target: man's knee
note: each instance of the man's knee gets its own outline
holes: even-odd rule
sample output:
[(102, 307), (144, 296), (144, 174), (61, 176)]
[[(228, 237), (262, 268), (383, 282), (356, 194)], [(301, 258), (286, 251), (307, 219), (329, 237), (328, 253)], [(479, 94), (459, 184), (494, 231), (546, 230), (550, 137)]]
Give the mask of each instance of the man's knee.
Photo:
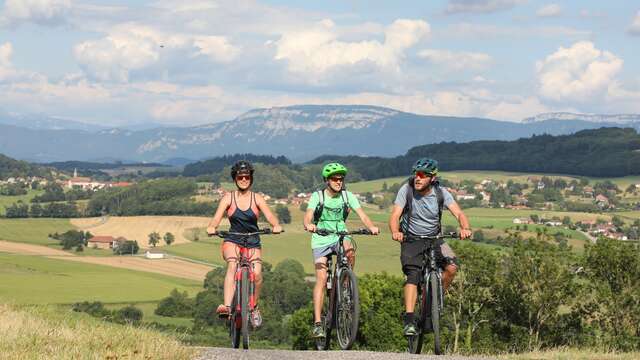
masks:
[(417, 285), (420, 283), (421, 279), (421, 272), (419, 267), (410, 266), (406, 266), (402, 268), (406, 278), (405, 284)]
[(456, 276), (457, 271), (457, 267), (456, 265), (452, 263), (453, 264), (449, 264), (444, 267), (444, 274), (450, 279), (451, 279)]

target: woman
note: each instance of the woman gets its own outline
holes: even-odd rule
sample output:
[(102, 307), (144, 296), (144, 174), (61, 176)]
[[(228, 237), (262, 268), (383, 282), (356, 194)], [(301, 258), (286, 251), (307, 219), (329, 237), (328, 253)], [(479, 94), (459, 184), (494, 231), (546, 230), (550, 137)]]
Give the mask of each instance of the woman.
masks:
[[(226, 194), (221, 200), (214, 216), (207, 229), (207, 233), (211, 235), (216, 234), (218, 226), (222, 219), (225, 211), (230, 223), (230, 232), (241, 233), (257, 232), (259, 214), (261, 210), (270, 224), (274, 233), (281, 233), (282, 229), (277, 218), (273, 214), (262, 196), (251, 191), (253, 180), (254, 169), (249, 162), (242, 160), (233, 165), (231, 169), (231, 176), (238, 190)], [(219, 305), (216, 311), (220, 317), (227, 317), (230, 313), (230, 307), (235, 290), (234, 276), (238, 262), (239, 247), (243, 245), (244, 237), (228, 236), (222, 244), (222, 255), (227, 264), (227, 270), (224, 283), (224, 303)], [(261, 326), (262, 318), (257, 305), (262, 282), (261, 245), (259, 235), (248, 237), (246, 246), (251, 249), (251, 260), (255, 277), (255, 291), (256, 307), (251, 316), (251, 320), (254, 327)]]

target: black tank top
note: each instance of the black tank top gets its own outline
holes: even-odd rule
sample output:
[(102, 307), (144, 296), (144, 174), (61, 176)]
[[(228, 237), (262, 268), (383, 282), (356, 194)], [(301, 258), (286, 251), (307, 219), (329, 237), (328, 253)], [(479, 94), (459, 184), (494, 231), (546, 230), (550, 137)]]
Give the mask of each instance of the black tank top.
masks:
[[(236, 199), (236, 193), (235, 191), (231, 193), (232, 201), (227, 211), (227, 215), (230, 223), (230, 232), (244, 233), (255, 232), (259, 230), (258, 225), (259, 211), (255, 199), (255, 193), (251, 192), (250, 205), (247, 210), (242, 210), (238, 207)], [(246, 246), (249, 248), (260, 248), (261, 246), (259, 235), (253, 235), (249, 237), (248, 236)], [(244, 245), (244, 237), (235, 235), (230, 235), (224, 240), (240, 245)]]

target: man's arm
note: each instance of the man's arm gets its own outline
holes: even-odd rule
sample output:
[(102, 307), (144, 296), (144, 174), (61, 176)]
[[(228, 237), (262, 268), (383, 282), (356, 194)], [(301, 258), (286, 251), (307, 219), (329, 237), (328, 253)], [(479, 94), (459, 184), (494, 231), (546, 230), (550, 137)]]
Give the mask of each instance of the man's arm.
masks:
[(306, 212), (303, 218), (303, 225), (306, 231), (313, 232), (315, 232), (316, 228), (316, 226), (313, 222), (313, 217), (315, 209), (313, 208), (307, 208)]
[(392, 211), (389, 220), (389, 228), (392, 235), (392, 239), (399, 242), (403, 241), (403, 234), (400, 230), (400, 225), (399, 221), (403, 211), (403, 207), (397, 205), (393, 205)]
[(451, 213), (457, 220), (460, 226), (460, 231), (459, 231), (461, 239), (465, 239), (471, 237), (472, 233), (471, 231), (469, 222), (466, 216), (458, 204), (455, 201), (449, 205), (448, 208)]
[(354, 209), (357, 214), (366, 227), (370, 230), (372, 234), (376, 235), (379, 233), (379, 229), (374, 225), (370, 219), (362, 209), (363, 208), (359, 207), (355, 209)]

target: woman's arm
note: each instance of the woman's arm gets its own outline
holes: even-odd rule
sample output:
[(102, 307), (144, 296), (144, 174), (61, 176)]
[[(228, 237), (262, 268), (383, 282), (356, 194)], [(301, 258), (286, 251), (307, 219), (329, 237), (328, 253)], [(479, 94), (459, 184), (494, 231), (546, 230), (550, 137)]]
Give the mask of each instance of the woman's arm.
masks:
[(272, 213), (268, 205), (264, 199), (262, 195), (255, 193), (256, 204), (260, 210), (264, 213), (265, 217), (272, 227), (272, 230), (274, 233), (278, 233), (282, 232), (282, 227), (280, 226), (278, 218)]
[(217, 232), (217, 228), (221, 221), (224, 215), (224, 212), (228, 209), (231, 204), (231, 193), (226, 193), (220, 201), (217, 209), (214, 215), (207, 228), (207, 232), (210, 236)]

